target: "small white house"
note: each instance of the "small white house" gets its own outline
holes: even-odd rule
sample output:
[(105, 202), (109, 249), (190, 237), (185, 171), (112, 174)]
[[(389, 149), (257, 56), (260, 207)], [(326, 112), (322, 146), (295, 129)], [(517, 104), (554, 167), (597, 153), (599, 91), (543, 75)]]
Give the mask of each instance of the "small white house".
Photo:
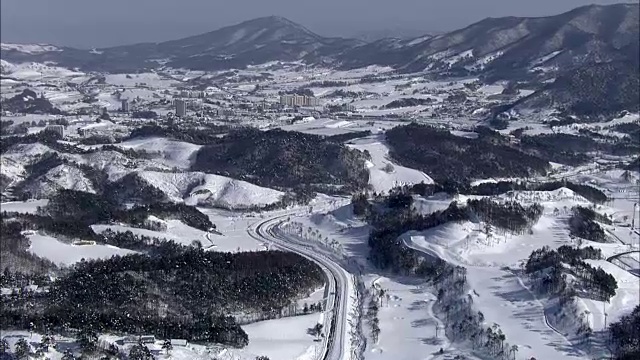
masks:
[(172, 346), (175, 347), (175, 346), (179, 346), (183, 347), (187, 346), (188, 343), (186, 339), (171, 339), (170, 341)]

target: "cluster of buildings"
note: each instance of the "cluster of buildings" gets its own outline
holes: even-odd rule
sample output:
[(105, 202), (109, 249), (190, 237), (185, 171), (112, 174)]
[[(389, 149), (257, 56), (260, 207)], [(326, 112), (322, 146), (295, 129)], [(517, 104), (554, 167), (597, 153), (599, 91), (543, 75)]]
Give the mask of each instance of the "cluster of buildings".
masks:
[(302, 95), (297, 95), (284, 95), (280, 96), (280, 104), (285, 106), (289, 106), (314, 107), (320, 105), (320, 101), (317, 97)]

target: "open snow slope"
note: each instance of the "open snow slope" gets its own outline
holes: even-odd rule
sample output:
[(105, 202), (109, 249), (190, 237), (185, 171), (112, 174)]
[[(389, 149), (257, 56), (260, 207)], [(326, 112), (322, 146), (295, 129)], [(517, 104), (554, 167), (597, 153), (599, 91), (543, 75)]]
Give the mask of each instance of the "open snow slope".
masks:
[(433, 180), (426, 174), (417, 170), (404, 167), (394, 163), (389, 157), (389, 148), (385, 145), (381, 136), (374, 136), (361, 139), (355, 139), (350, 147), (355, 148), (361, 151), (368, 151), (371, 155), (371, 161), (367, 163), (370, 174), (369, 182), (373, 187), (375, 192), (387, 192), (394, 187), (406, 184), (413, 184), (423, 182), (427, 184), (433, 183)]
[(311, 314), (307, 315), (273, 320), (265, 321), (243, 326), (243, 328), (249, 337), (250, 341), (248, 346), (241, 350), (234, 351), (248, 358), (254, 354), (257, 356), (266, 356), (271, 359), (294, 360), (315, 360), (320, 352), (321, 342), (314, 342), (314, 337), (307, 334), (307, 329), (311, 328), (319, 322), (320, 314)]
[(23, 213), (35, 214), (38, 207), (44, 207), (48, 204), (49, 200), (47, 199), (43, 199), (39, 200), (17, 201), (7, 202), (0, 204), (0, 211)]
[(91, 193), (95, 193), (92, 182), (87, 178), (81, 170), (73, 166), (63, 164), (56, 167), (36, 179), (25, 188), (36, 198), (49, 198), (56, 194), (59, 190), (64, 189), (73, 190)]
[(205, 250), (224, 252), (251, 251), (263, 251), (267, 248), (246, 234), (246, 230), (250, 224), (259, 221), (260, 217), (254, 217), (249, 214), (240, 214), (222, 210), (206, 208), (199, 208), (199, 210), (206, 214), (216, 226), (217, 230), (220, 234), (205, 232), (189, 226), (178, 220), (162, 220), (155, 218), (154, 221), (163, 221), (166, 225), (166, 231), (155, 231), (132, 227), (125, 224), (98, 224), (90, 226), (97, 233), (101, 233), (108, 229), (117, 232), (123, 232), (130, 231), (137, 235), (170, 240), (186, 246), (191, 246), (195, 240), (199, 241)]
[(170, 167), (175, 167), (181, 169), (187, 169), (191, 166), (197, 152), (202, 146), (186, 142), (178, 141), (157, 137), (151, 137), (147, 138), (140, 138), (129, 140), (116, 145), (122, 148), (127, 149), (142, 150), (153, 153), (159, 153), (160, 157), (155, 159)]
[(82, 259), (101, 259), (108, 258), (114, 255), (125, 255), (135, 253), (134, 251), (129, 250), (107, 245), (75, 245), (64, 243), (54, 237), (38, 234), (28, 236), (31, 243), (29, 251), (38, 256), (49, 260), (60, 265), (71, 265), (78, 262)]
[[(380, 331), (378, 342), (374, 342), (370, 335), (368, 339), (369, 345), (364, 357), (368, 360), (426, 359), (431, 359), (442, 355), (451, 358), (462, 353), (451, 344), (444, 334), (444, 324), (434, 316), (432, 307), (437, 298), (423, 283), (420, 279), (377, 277), (371, 282), (377, 287), (384, 290), (385, 294), (379, 303), (378, 315)], [(443, 349), (443, 355), (438, 354), (440, 349)]]
[(173, 201), (179, 202), (183, 201), (189, 205), (213, 206), (234, 209), (240, 209), (265, 205), (277, 202), (284, 193), (275, 190), (261, 187), (245, 182), (222, 176), (197, 172), (187, 172), (175, 173), (147, 171), (139, 171), (138, 175), (149, 184), (161, 190)]

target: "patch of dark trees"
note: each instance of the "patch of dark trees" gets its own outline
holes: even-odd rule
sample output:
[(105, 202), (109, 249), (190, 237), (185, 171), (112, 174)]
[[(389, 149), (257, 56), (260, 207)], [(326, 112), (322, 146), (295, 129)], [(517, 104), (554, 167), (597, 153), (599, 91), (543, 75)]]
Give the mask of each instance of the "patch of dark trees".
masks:
[[(40, 258), (28, 251), (30, 243), (26, 236), (22, 234), (23, 228), (20, 223), (12, 221), (8, 221), (8, 214), (2, 213), (2, 223), (0, 229), (0, 258), (1, 260), (0, 265), (6, 274), (19, 273), (35, 276), (37, 274), (44, 274), (48, 272), (56, 270), (56, 265), (45, 259)], [(29, 284), (21, 284), (25, 286)]]
[(45, 98), (38, 95), (33, 91), (29, 89), (25, 89), (19, 94), (0, 102), (0, 107), (3, 111), (7, 111), (13, 113), (36, 114), (48, 114), (59, 115), (64, 114), (60, 110), (53, 106), (51, 102)]
[(423, 105), (427, 105), (431, 104), (435, 102), (432, 98), (404, 98), (395, 100), (383, 106), (382, 108), (387, 109), (393, 109), (407, 107)]
[(543, 213), (543, 207), (539, 204), (535, 204), (528, 207), (524, 207), (517, 202), (511, 202), (497, 203), (487, 198), (477, 200), (471, 200), (467, 201), (468, 208), (481, 220), (486, 223), (501, 229), (507, 229), (512, 232), (518, 234), (522, 234), (531, 229), (531, 225), (537, 223)]
[(548, 162), (540, 158), (523, 152), (508, 145), (494, 144), (494, 140), (489, 141), (483, 138), (473, 139), (456, 136), (447, 131), (428, 126), (415, 124), (396, 127), (386, 132), (386, 139), (391, 148), (390, 155), (402, 165), (423, 171), (439, 182), (452, 181), (461, 182), (473, 178), (506, 177), (527, 177), (539, 174), (545, 174), (550, 167)]
[(597, 223), (599, 222), (611, 225), (611, 220), (604, 216), (595, 212), (594, 210), (586, 207), (577, 206), (572, 209), (572, 215), (569, 221), (570, 229), (571, 234), (577, 237), (601, 243), (607, 242), (607, 238), (604, 229)]
[(439, 183), (429, 184), (421, 183), (410, 185), (406, 185), (399, 188), (401, 191), (422, 196), (431, 196), (437, 193), (443, 192), (452, 195), (462, 194), (463, 195), (494, 196), (508, 193), (512, 191), (554, 191), (561, 188), (567, 188), (579, 195), (594, 203), (602, 204), (610, 200), (605, 193), (598, 189), (588, 185), (574, 183), (569, 181), (556, 181), (541, 183), (536, 182), (514, 181), (485, 182), (473, 186), (468, 182), (457, 182), (450, 180)]
[(131, 116), (132, 118), (147, 119), (156, 119), (159, 115), (155, 112), (150, 110), (144, 110), (140, 111), (136, 111), (132, 112)]
[(0, 152), (5, 153), (8, 149), (17, 144), (29, 144), (40, 143), (48, 146), (54, 150), (61, 152), (76, 154), (82, 154), (87, 153), (87, 151), (73, 145), (57, 142), (62, 139), (58, 133), (48, 130), (37, 133), (19, 136), (12, 136), (4, 137), (0, 145)]
[(640, 92), (640, 76), (637, 62), (629, 61), (614, 61), (579, 67), (563, 74), (547, 87), (558, 100), (562, 99), (564, 109), (578, 115), (592, 116), (615, 113), (625, 110), (636, 112), (640, 109)]
[(612, 348), (617, 360), (632, 360), (640, 358), (640, 305), (637, 305), (634, 309), (631, 314), (623, 316), (619, 321), (611, 324), (609, 328), (611, 336)]
[(208, 217), (194, 207), (183, 204), (165, 203), (158, 203), (135, 206), (129, 209), (121, 206), (109, 196), (63, 189), (54, 196), (42, 211), (55, 220), (68, 220), (87, 225), (101, 223), (124, 222), (136, 226), (142, 225), (147, 219), (150, 214), (164, 219), (177, 219), (192, 227), (205, 231), (215, 227)]
[(340, 143), (344, 143), (352, 140), (369, 136), (372, 134), (370, 130), (363, 130), (365, 131), (360, 131), (350, 132), (342, 134), (327, 136), (325, 139), (331, 142)]
[(227, 126), (215, 125), (209, 125), (203, 128), (179, 127), (174, 125), (168, 126), (150, 125), (146, 125), (134, 129), (129, 136), (128, 139), (142, 138), (147, 137), (163, 137), (175, 140), (187, 142), (199, 145), (205, 145), (216, 142), (219, 140), (220, 135), (227, 133), (231, 128)]
[(533, 136), (521, 136), (520, 145), (522, 149), (533, 152), (550, 161), (571, 165), (579, 165), (591, 160), (587, 153), (600, 152), (620, 156), (637, 154), (640, 150), (640, 144), (627, 137), (622, 139), (612, 140), (607, 140), (607, 142), (597, 141), (592, 137), (587, 136), (559, 133), (555, 134), (544, 134)]
[[(91, 225), (98, 224), (110, 224), (116, 222), (125, 223), (135, 227), (149, 228), (148, 216), (152, 215), (164, 219), (177, 219), (192, 227), (205, 231), (217, 228), (207, 216), (195, 208), (183, 204), (163, 203), (157, 203), (126, 208), (119, 205), (111, 199), (94, 194), (69, 190), (62, 190), (50, 200), (46, 207), (38, 209), (38, 214), (23, 214), (3, 212), (3, 219), (12, 219), (8, 224), (17, 228), (14, 235), (23, 230), (32, 230), (41, 231), (67, 240), (80, 239), (115, 245), (129, 243), (134, 246), (133, 250), (150, 249), (154, 246), (143, 246), (144, 242), (148, 245), (155, 245), (161, 240), (142, 238), (128, 239), (124, 234), (116, 237), (108, 237), (96, 233), (92, 230)], [(26, 241), (25, 237), (16, 237), (21, 241)]]
[(321, 136), (278, 130), (263, 131), (248, 128), (229, 131), (228, 135), (201, 148), (197, 153), (192, 170), (222, 175), (255, 183), (262, 186), (277, 188), (292, 188), (300, 184), (306, 184), (311, 187), (333, 189), (332, 193), (348, 192), (365, 188), (368, 183), (368, 172), (364, 166), (366, 158), (363, 153), (326, 139)]
[[(617, 282), (615, 278), (600, 267), (594, 267), (584, 261), (586, 259), (602, 259), (601, 251), (592, 247), (580, 248), (575, 248), (565, 245), (554, 251), (547, 246), (532, 252), (525, 266), (525, 272), (534, 279), (536, 289), (545, 293), (560, 295), (574, 294), (579, 291), (586, 292), (582, 295), (600, 301), (607, 301), (616, 294)], [(572, 285), (567, 279), (567, 274), (574, 276), (578, 281), (578, 286)]]
[(636, 140), (640, 139), (640, 125), (636, 123), (621, 123), (621, 124), (614, 125), (613, 130), (629, 135), (631, 138)]
[(207, 341), (241, 347), (248, 345), (248, 336), (229, 314), (251, 312), (277, 314), (291, 304), (292, 300), (324, 284), (323, 271), (315, 264), (296, 254), (279, 251), (232, 253), (205, 252), (201, 249), (182, 247), (173, 243), (164, 243), (153, 256), (136, 254), (102, 260), (91, 260), (76, 264), (70, 272), (52, 284), (50, 292), (33, 299), (35, 306), (25, 309), (22, 305), (25, 301), (3, 304), (1, 320), (6, 328), (28, 328), (31, 322), (34, 330), (76, 328), (80, 329), (89, 328), (99, 332), (149, 333), (161, 338), (182, 338), (192, 341)]
[(640, 171), (640, 157), (636, 157), (630, 164), (625, 167), (626, 170), (633, 171)]

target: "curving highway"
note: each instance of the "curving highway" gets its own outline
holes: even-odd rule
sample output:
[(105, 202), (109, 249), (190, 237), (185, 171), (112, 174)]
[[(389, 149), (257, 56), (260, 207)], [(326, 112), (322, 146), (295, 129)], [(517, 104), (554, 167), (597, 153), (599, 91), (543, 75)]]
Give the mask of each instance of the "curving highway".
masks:
[(280, 231), (279, 227), (290, 214), (288, 214), (264, 220), (249, 227), (247, 231), (250, 236), (259, 241), (269, 243), (275, 248), (296, 253), (318, 264), (326, 274), (328, 294), (325, 306), (325, 315), (323, 329), (324, 333), (322, 351), (316, 359), (329, 360), (340, 360), (350, 357), (347, 327), (347, 319), (349, 290), (349, 274), (331, 259), (317, 250), (309, 243)]

